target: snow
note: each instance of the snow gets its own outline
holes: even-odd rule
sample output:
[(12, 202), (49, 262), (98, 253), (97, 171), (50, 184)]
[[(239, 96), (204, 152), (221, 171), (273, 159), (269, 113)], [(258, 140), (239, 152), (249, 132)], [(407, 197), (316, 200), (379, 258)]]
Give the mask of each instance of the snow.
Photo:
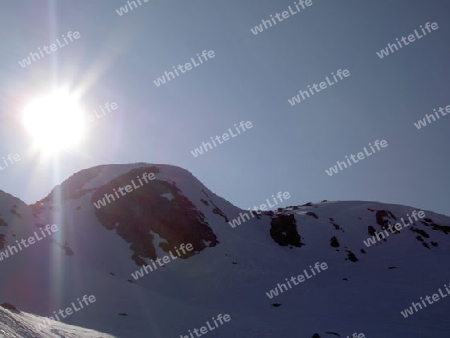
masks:
[(94, 338), (114, 338), (114, 336), (95, 331), (69, 325), (56, 321), (52, 321), (52, 325), (42, 330), (37, 329), (38, 325), (45, 319), (25, 312), (15, 313), (0, 307), (0, 338), (62, 338), (60, 337), (71, 338), (89, 337)]
[(173, 199), (175, 197), (170, 193), (163, 193), (165, 194), (161, 194), (161, 196), (167, 198), (169, 201)]
[[(33, 222), (57, 224), (60, 230), (53, 235), (59, 244), (66, 242), (75, 255), (66, 255), (65, 250), (45, 239), (0, 262), (0, 303), (9, 302), (26, 312), (15, 314), (0, 308), (0, 328), (12, 337), (39, 337), (31, 329), (40, 316), (48, 316), (86, 294), (96, 296), (97, 302), (63, 320), (76, 328), (57, 322), (54, 327), (65, 337), (179, 337), (220, 313), (231, 315), (231, 321), (215, 330), (210, 337), (298, 337), (311, 338), (315, 332), (322, 337), (337, 337), (325, 332), (335, 332), (344, 337), (351, 332), (363, 332), (366, 337), (397, 337), (420, 338), (446, 337), (450, 329), (450, 323), (444, 319), (450, 309), (450, 301), (444, 300), (415, 314), (413, 319), (404, 319), (399, 313), (420, 297), (432, 293), (450, 280), (450, 270), (446, 268), (450, 248), (449, 235), (418, 222), (413, 226), (425, 231), (438, 246), (427, 250), (417, 238), (418, 234), (409, 227), (379, 243), (368, 248), (362, 242), (369, 237), (368, 225), (380, 230), (373, 210), (389, 210), (399, 219), (415, 209), (407, 206), (361, 201), (332, 201), (297, 207), (291, 206), (278, 214), (294, 214), (303, 247), (280, 246), (270, 237), (271, 217), (265, 214), (232, 228), (221, 215), (213, 211), (217, 207), (231, 220), (246, 212), (213, 193), (189, 172), (175, 166), (138, 163), (106, 166), (101, 168), (100, 173), (82, 184), (82, 189), (94, 189), (75, 199), (64, 200), (61, 205), (52, 205), (52, 201), (45, 202), (46, 208), (33, 216), (30, 208), (18, 199), (0, 192), (0, 217), (8, 223), (7, 227), (0, 226), (0, 234), (5, 234), (6, 244), (28, 237), (35, 229)], [(108, 230), (97, 219), (91, 198), (95, 190), (134, 168), (157, 166), (156, 179), (174, 183), (185, 197), (202, 213), (219, 242), (215, 247), (207, 247), (188, 259), (177, 259), (133, 282), (130, 274), (141, 268), (130, 258), (133, 254), (130, 244), (117, 234), (117, 229)], [(326, 262), (329, 267), (326, 271), (270, 300), (265, 293), (292, 276), (297, 276), (316, 262)], [(158, 244), (171, 242), (162, 232), (151, 231), (158, 258), (167, 254)], [(424, 210), (427, 218), (442, 226), (450, 226), (448, 217)], [(329, 244), (332, 237), (336, 237), (340, 245), (337, 249)], [(21, 219), (9, 211), (17, 204)], [(48, 330), (43, 337), (58, 337), (57, 332)], [(348, 261), (348, 252), (354, 253), (359, 261)], [(162, 193), (171, 202), (173, 193)], [(81, 327), (111, 334), (89, 332)], [(317, 219), (306, 213), (315, 212)], [(341, 228), (336, 229), (329, 218)], [(76, 173), (69, 180), (77, 179)], [(273, 308), (272, 303), (282, 304)]]

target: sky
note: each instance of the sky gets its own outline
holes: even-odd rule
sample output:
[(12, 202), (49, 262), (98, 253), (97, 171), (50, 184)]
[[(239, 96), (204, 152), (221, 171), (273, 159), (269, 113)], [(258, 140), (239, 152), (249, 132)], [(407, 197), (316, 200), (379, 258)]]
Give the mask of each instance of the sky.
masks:
[[(19, 0), (3, 4), (0, 16), (2, 52), (0, 76), (0, 162), (10, 154), (18, 154), (21, 159), (0, 170), (0, 188), (30, 204), (44, 198), (52, 188), (80, 170), (102, 164), (145, 162), (176, 165), (188, 170), (215, 193), (243, 209), (253, 208), (280, 191), (289, 192), (291, 197), (279, 205), (294, 205), (325, 200), (365, 200), (406, 205), (450, 215), (449, 193), (450, 189), (448, 151), (450, 117), (445, 116), (419, 129), (413, 124), (438, 108), (450, 105), (447, 79), (450, 75), (448, 60), (450, 29), (447, 18), (450, 4), (443, 0), (358, 1), (354, 0), (330, 1), (312, 0), (312, 4), (255, 35), (251, 29), (290, 7), (296, 12), (294, 0), (264, 1), (141, 1), (141, 5), (120, 15), (115, 11), (128, 3), (122, 0), (71, 1)], [(51, 156), (36, 151), (32, 140), (22, 125), (22, 112), (28, 103), (56, 88), (68, 87), (80, 94), (79, 103), (86, 115), (108, 102), (115, 102), (118, 108), (89, 122), (87, 133), (79, 146)], [(346, 68), (350, 75), (294, 105), (287, 101), (305, 89)], [(19, 62), (70, 32), (79, 32), (80, 37), (23, 68)], [(184, 65), (203, 52), (213, 51), (213, 57), (159, 86), (153, 82), (180, 64)], [(326, 171), (352, 154), (357, 155), (376, 141), (386, 140), (388, 145), (330, 176)], [(213, 137), (227, 133), (230, 127), (236, 135), (196, 157), (191, 152)], [(381, 58), (376, 54), (398, 39), (414, 33), (415, 29), (422, 37)], [(237, 135), (233, 125), (250, 120), (252, 127)], [(429, 22), (438, 24), (438, 28), (424, 36), (419, 28)]]

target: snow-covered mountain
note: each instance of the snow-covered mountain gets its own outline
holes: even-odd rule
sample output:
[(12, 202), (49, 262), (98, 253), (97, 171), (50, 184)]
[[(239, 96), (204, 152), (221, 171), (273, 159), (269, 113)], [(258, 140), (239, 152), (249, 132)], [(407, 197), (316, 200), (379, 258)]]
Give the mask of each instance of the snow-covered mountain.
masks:
[[(212, 192), (186, 170), (173, 166), (138, 163), (130, 165), (107, 165), (90, 168), (74, 174), (39, 202), (29, 206), (9, 194), (0, 192), (0, 304), (7, 302), (24, 311), (22, 315), (0, 309), (0, 335), (14, 322), (23, 331), (3, 333), (5, 337), (40, 337), (24, 331), (32, 316), (54, 317), (62, 311), (66, 318), (58, 317), (63, 323), (99, 331), (93, 337), (183, 337), (199, 337), (208, 333), (212, 337), (351, 337), (355, 332), (370, 337), (446, 337), (450, 331), (450, 324), (443, 315), (450, 310), (450, 300), (443, 299), (405, 316), (400, 313), (427, 296), (435, 294), (450, 281), (450, 270), (445, 262), (450, 252), (450, 218), (429, 211), (398, 205), (357, 201), (308, 203), (271, 211), (251, 212), (236, 207)], [(52, 324), (45, 330), (61, 330), (63, 337), (91, 337), (87, 332), (70, 333), (72, 329)], [(397, 222), (402, 225), (400, 230), (392, 228)], [(263, 200), (250, 203), (260, 205), (267, 202)], [(41, 337), (51, 337), (42, 330)]]

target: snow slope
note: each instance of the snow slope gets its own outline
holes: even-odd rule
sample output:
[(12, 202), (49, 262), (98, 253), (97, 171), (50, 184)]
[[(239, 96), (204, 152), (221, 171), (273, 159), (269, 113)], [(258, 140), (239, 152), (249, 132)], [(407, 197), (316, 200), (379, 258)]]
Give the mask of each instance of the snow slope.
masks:
[(0, 338), (51, 338), (78, 338), (82, 337), (99, 338), (114, 338), (114, 336), (65, 324), (60, 322), (55, 321), (51, 327), (40, 329), (39, 326), (44, 320), (44, 318), (28, 313), (11, 311), (0, 307)]
[[(230, 314), (231, 320), (208, 334), (212, 337), (346, 337), (356, 332), (364, 333), (366, 337), (444, 337), (450, 332), (450, 323), (442, 316), (450, 310), (450, 302), (445, 298), (405, 319), (399, 312), (426, 295), (431, 295), (450, 281), (450, 271), (445, 263), (449, 253), (450, 218), (425, 210), (425, 218), (369, 247), (363, 243), (374, 231), (381, 231), (385, 223), (393, 224), (414, 210), (410, 207), (363, 201), (325, 202), (292, 206), (276, 212), (265, 212), (233, 228), (229, 223), (244, 212), (212, 192), (186, 170), (173, 166), (138, 163), (131, 165), (106, 165), (87, 169), (73, 175), (35, 205), (28, 206), (8, 194), (0, 194), (0, 216), (7, 225), (0, 227), (0, 234), (4, 234), (4, 247), (30, 235), (40, 226), (57, 223), (59, 232), (0, 262), (0, 303), (8, 302), (28, 312), (41, 316), (49, 316), (85, 295), (95, 295), (96, 302), (64, 319), (64, 323), (89, 328), (118, 337), (179, 337), (203, 326), (219, 314)], [(131, 275), (142, 267), (184, 243), (193, 243), (193, 253), (173, 260), (136, 280)], [(292, 276), (297, 276), (317, 262), (327, 262), (328, 269), (271, 299), (265, 294)], [(156, 178), (99, 209), (92, 204), (117, 189), (141, 178), (144, 173), (154, 173)]]

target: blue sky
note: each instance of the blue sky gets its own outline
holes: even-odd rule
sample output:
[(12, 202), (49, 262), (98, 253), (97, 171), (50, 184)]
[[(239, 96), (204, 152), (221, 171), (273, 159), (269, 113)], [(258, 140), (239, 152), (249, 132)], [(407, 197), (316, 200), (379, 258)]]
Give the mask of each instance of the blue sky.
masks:
[[(436, 108), (450, 104), (447, 80), (450, 74), (448, 59), (450, 31), (447, 18), (449, 6), (444, 0), (428, 3), (416, 0), (388, 1), (320, 1), (257, 35), (249, 31), (264, 19), (288, 9), (295, 1), (194, 1), (147, 2), (120, 17), (115, 10), (128, 3), (122, 0), (64, 1), (21, 0), (3, 5), (0, 15), (2, 51), (0, 89), (0, 128), (1, 132), (0, 157), (20, 153), (21, 160), (0, 172), (0, 188), (30, 203), (43, 198), (52, 188), (77, 171), (100, 164), (143, 162), (173, 164), (187, 169), (217, 194), (244, 209), (261, 204), (279, 191), (288, 191), (292, 197), (282, 205), (294, 205), (323, 200), (368, 200), (408, 205), (450, 215), (448, 193), (450, 189), (448, 151), (450, 117), (444, 117), (419, 130), (413, 124)], [(32, 145), (20, 122), (21, 111), (28, 102), (55, 87), (67, 85), (83, 91), (80, 103), (87, 114), (107, 102), (117, 102), (118, 109), (92, 122), (83, 144), (54, 158), (45, 158), (31, 150)], [(17, 62), (69, 31), (79, 31), (81, 38), (24, 68)], [(293, 107), (287, 101), (309, 85), (320, 82), (339, 69), (349, 69), (350, 76)], [(397, 39), (410, 34), (427, 22), (437, 22), (440, 28), (381, 60), (376, 53)], [(217, 134), (221, 135), (240, 121), (251, 121), (254, 127), (196, 158), (190, 152)], [(356, 154), (376, 140), (388, 141), (388, 147), (330, 177), (324, 171), (351, 154)], [(152, 82), (179, 64), (184, 64), (204, 50), (213, 50), (216, 57), (159, 87)]]

